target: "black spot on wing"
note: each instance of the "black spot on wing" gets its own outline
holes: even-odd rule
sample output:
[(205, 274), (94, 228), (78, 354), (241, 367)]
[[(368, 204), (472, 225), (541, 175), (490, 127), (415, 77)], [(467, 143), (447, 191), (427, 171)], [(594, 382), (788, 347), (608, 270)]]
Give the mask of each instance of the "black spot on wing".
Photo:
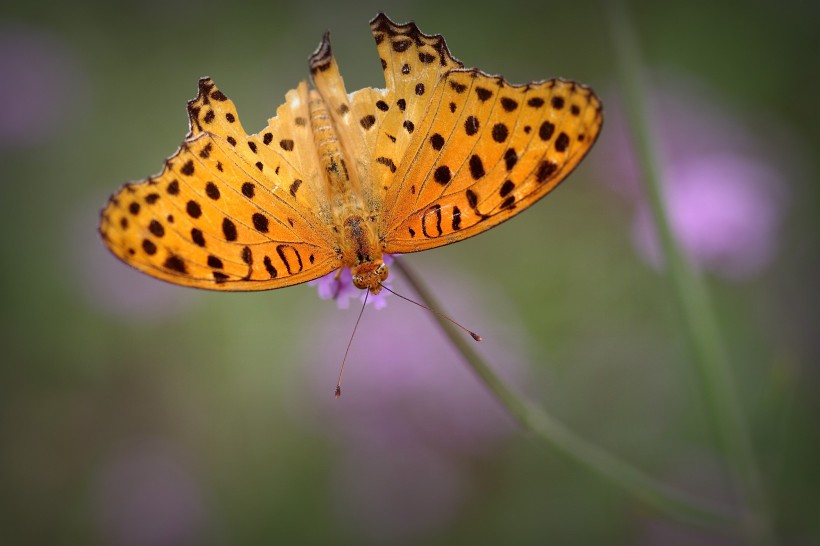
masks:
[(474, 154), (471, 157), (469, 161), (469, 166), (471, 175), (474, 180), (478, 180), (485, 175), (485, 171), (482, 160), (478, 155)]
[(228, 218), (224, 218), (222, 225), (222, 230), (226, 240), (229, 241), (235, 241), (238, 236), (236, 225)]
[(501, 143), (505, 141), (509, 135), (509, 131), (507, 127), (504, 123), (498, 123), (493, 126), (492, 131), (492, 137), (495, 142)]
[(474, 89), (480, 101), (485, 102), (493, 96), (493, 92), (483, 87), (478, 86)]
[(252, 218), (252, 222), (256, 230), (262, 233), (267, 233), (269, 230), (269, 221), (267, 217), (263, 214), (259, 213), (253, 213)]
[(541, 125), (539, 129), (539, 137), (544, 141), (548, 141), (552, 136), (554, 132), (555, 128), (554, 124), (548, 121), (544, 121)]
[(551, 161), (547, 160), (542, 160), (537, 170), (536, 174), (536, 178), (539, 183), (546, 181), (557, 170), (558, 166), (557, 164)]
[(170, 254), (165, 261), (163, 265), (166, 268), (183, 274), (187, 274), (187, 269), (184, 262), (181, 257), (174, 254)]
[(300, 187), (302, 183), (302, 179), (295, 179), (293, 183), (290, 185), (289, 190), (290, 194), (294, 197), (296, 197), (296, 194)]
[(365, 115), (360, 119), (360, 123), (362, 127), (366, 130), (371, 128), (375, 124), (376, 120), (375, 116), (371, 115)]
[(511, 171), (516, 164), (518, 160), (518, 156), (516, 152), (512, 147), (505, 152), (504, 157), (505, 164), (507, 171)]
[(217, 186), (211, 181), (206, 183), (205, 191), (207, 196), (213, 200), (218, 200), (220, 197), (220, 192)]
[(449, 83), (450, 87), (455, 91), (460, 94), (465, 92), (467, 88), (467, 86), (452, 80)]
[(477, 118), (471, 115), (465, 121), (464, 125), (465, 131), (468, 136), (473, 136), (478, 132), (480, 124)]
[(269, 256), (265, 256), (263, 260), (264, 265), (271, 278), (276, 278), (278, 273), (276, 269), (273, 265), (271, 260)]
[(196, 244), (201, 247), (206, 247), (206, 242), (203, 233), (200, 229), (196, 228), (191, 228), (191, 235), (192, 241)]
[(565, 152), (568, 147), (569, 143), (569, 138), (567, 134), (563, 132), (561, 132), (556, 139), (555, 144), (555, 149), (559, 152)]
[(395, 173), (397, 168), (395, 164), (392, 159), (385, 157), (379, 157), (377, 158), (376, 159), (377, 163), (384, 165), (388, 167), (392, 173)]
[(189, 216), (195, 219), (199, 218), (202, 214), (201, 208), (199, 204), (193, 200), (189, 200), (186, 205), (186, 210)]
[(461, 213), (460, 209), (455, 205), (452, 210), (452, 230), (455, 231), (459, 230), (461, 226)]
[(450, 169), (447, 165), (442, 165), (437, 168), (434, 172), (434, 180), (438, 183), (442, 185), (446, 185), (450, 182), (452, 178), (452, 174)]
[(164, 236), (165, 232), (164, 228), (161, 223), (154, 219), (150, 223), (148, 228), (151, 233), (157, 237), (161, 237)]
[[(430, 238), (441, 236), (443, 232), (441, 225), (442, 217), (441, 206), (437, 204), (433, 204), (421, 217), (422, 229), (423, 234), (427, 237)], [(434, 221), (431, 217), (432, 215), (435, 219), (434, 227), (436, 230), (435, 234), (431, 233), (430, 230), (433, 226), (428, 224)]]
[(511, 98), (507, 97), (503, 97), (500, 101), (502, 106), (506, 112), (510, 112), (514, 111), (518, 106), (518, 102)]

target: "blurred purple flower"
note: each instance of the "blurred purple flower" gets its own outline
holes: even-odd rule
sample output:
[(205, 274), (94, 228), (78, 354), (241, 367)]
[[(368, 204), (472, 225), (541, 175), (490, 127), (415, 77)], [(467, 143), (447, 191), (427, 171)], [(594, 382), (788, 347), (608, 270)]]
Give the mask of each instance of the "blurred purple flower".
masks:
[(206, 513), (201, 491), (192, 474), (176, 452), (168, 446), (158, 442), (142, 442), (113, 454), (100, 468), (97, 488), (99, 523), (106, 544), (118, 546), (165, 546), (202, 543), (206, 536)]
[[(675, 79), (657, 86), (650, 107), (663, 164), (662, 177), (664, 199), (672, 230), (694, 264), (728, 278), (744, 278), (758, 273), (774, 258), (777, 248), (777, 236), (787, 202), (787, 176), (779, 165), (787, 163), (785, 159), (773, 156), (777, 149), (774, 122), (769, 124), (770, 134), (752, 131), (727, 113), (727, 108), (686, 80)], [(598, 164), (603, 177), (634, 204), (633, 241), (640, 254), (657, 269), (663, 266), (662, 254), (651, 214), (643, 193), (634, 151), (623, 115), (617, 108), (609, 108), (608, 138), (602, 140)]]
[(86, 98), (89, 86), (79, 61), (71, 52), (71, 48), (57, 36), (39, 28), (5, 22), (0, 25), (0, 72), (3, 78), (3, 84), (0, 88), (0, 104), (4, 105), (3, 114), (0, 118), (0, 149), (25, 147), (39, 144), (51, 137), (69, 124), (88, 104)]
[[(747, 158), (740, 155), (723, 154), (700, 158), (670, 169), (665, 178), (669, 181), (665, 192), (670, 224), (687, 253), (700, 265), (727, 278), (741, 278), (750, 276), (764, 268), (773, 258), (777, 244), (776, 235), (782, 215), (778, 186), (782, 181), (770, 166), (754, 158)], [(656, 268), (663, 267), (662, 253), (650, 212), (646, 206), (639, 206), (633, 226), (633, 240), (643, 256)]]
[[(335, 340), (339, 343), (313, 343), (306, 349), (309, 397), (292, 400), (297, 418), (313, 414), (310, 425), (337, 438), (340, 445), (336, 493), (345, 519), (359, 523), (363, 533), (379, 543), (411, 540), (450, 522), (459, 512), (479, 478), (468, 471), (474, 462), (493, 457), (514, 429), (509, 418), (441, 332), (431, 314), (411, 304), (395, 303), (388, 312), (364, 314), (348, 358), (341, 400), (333, 399), (333, 385), (356, 312), (351, 310), (348, 321), (335, 316), (316, 324), (312, 339)], [(493, 334), (478, 348), (510, 383), (520, 386), (526, 373), (525, 346), (512, 312), (501, 302), (492, 299), (493, 291), (477, 288), (462, 275), (439, 274), (426, 270), (428, 278), (436, 279), (435, 288), (447, 303), (447, 312), (458, 320), (469, 320), (468, 327)], [(411, 291), (402, 287), (399, 292), (412, 297)]]
[[(352, 273), (350, 269), (344, 268), (340, 271), (334, 271), (318, 279), (309, 282), (308, 285), (317, 287), (318, 294), (321, 299), (331, 299), (335, 300), (339, 309), (349, 309), (351, 298), (358, 298), (361, 302), (365, 302), (365, 291), (354, 286), (352, 280)], [(367, 297), (366, 304), (372, 304), (377, 311), (387, 306), (386, 299), (390, 293), (384, 290), (375, 296), (371, 294)], [(392, 256), (384, 253), (383, 258), (384, 263), (389, 266), (393, 260)], [(384, 282), (384, 286), (390, 286), (392, 282), (392, 275)]]

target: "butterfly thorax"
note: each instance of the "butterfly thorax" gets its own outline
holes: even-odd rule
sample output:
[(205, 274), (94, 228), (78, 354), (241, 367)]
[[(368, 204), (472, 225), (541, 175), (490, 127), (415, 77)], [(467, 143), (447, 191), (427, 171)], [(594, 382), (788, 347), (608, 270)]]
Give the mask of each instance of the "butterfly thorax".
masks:
[(360, 215), (351, 215), (344, 221), (342, 244), (343, 261), (346, 266), (351, 268), (353, 279), (353, 284), (359, 289), (368, 289), (374, 295), (379, 293), (382, 287), (381, 283), (388, 278), (388, 268), (383, 262), (382, 253), (376, 241), (378, 241), (368, 223)]
[[(325, 104), (319, 93), (314, 90), (310, 94), (310, 116), (314, 139), (325, 180), (333, 217), (334, 233), (338, 234), (338, 244), (342, 259), (343, 266), (351, 269), (355, 286), (362, 289), (369, 289), (372, 294), (377, 294), (381, 289), (381, 284), (388, 276), (387, 266), (383, 262), (379, 240), (370, 222), (365, 221), (368, 214), (364, 205), (358, 173), (355, 168), (355, 161), (347, 162), (345, 150)], [(353, 167), (348, 169), (348, 162)]]

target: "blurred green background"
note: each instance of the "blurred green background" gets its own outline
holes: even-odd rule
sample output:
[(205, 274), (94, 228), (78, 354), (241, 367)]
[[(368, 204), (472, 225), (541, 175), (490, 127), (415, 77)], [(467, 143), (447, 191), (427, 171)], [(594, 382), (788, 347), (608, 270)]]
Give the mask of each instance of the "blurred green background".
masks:
[[(0, 11), (0, 242), (3, 258), (0, 313), (0, 543), (5, 544), (596, 544), (737, 544), (739, 539), (670, 521), (514, 428), (454, 354), (428, 315), (393, 298), (383, 311), (368, 310), (352, 346), (343, 399), (331, 400), (335, 375), (358, 309), (340, 311), (307, 286), (253, 294), (218, 294), (169, 286), (127, 269), (106, 252), (95, 230), (99, 208), (122, 183), (156, 173), (187, 132), (185, 102), (195, 95), (197, 78), (209, 74), (236, 104), (246, 129), (256, 132), (307, 71), (306, 60), (327, 28), (349, 91), (384, 84), (367, 22), (381, 9), (399, 23), (413, 18), (425, 33), (443, 33), (453, 54), (464, 62), (517, 83), (559, 75), (594, 86), (605, 106), (604, 132), (589, 157), (558, 191), (513, 221), (469, 241), (406, 258), (438, 294), (447, 310), (486, 337), (479, 349), (505, 375), (577, 432), (674, 487), (730, 505), (734, 502), (668, 282), (654, 255), (622, 115), (605, 10), (596, 2), (343, 2), (218, 2), (213, 0), (47, 3), (10, 1)], [(813, 2), (695, 2), (630, 3), (651, 80), (652, 112), (667, 156), (673, 224), (707, 279), (725, 337), (780, 539), (787, 544), (820, 542), (820, 450), (817, 298), (819, 101), (820, 8)]]

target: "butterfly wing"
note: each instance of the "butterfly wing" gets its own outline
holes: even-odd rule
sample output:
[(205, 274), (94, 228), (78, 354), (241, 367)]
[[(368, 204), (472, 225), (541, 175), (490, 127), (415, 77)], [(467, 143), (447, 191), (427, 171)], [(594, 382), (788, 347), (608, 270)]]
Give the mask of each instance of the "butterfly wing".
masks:
[(412, 141), (396, 171), (384, 201), (383, 234), (387, 253), (405, 253), (434, 248), (476, 235), (514, 216), (554, 189), (575, 167), (596, 140), (602, 124), (601, 103), (591, 89), (577, 83), (561, 80), (551, 80), (514, 87), (501, 78), (489, 76), (477, 70), (456, 69), (446, 73), (426, 101), (429, 105)]
[(328, 103), (341, 137), (358, 162), (357, 169), (361, 179), (369, 181), (361, 186), (364, 202), (370, 204), (373, 216), (381, 216), (384, 197), (393, 179), (397, 168), (408, 148), (427, 108), (428, 98), (443, 75), (449, 70), (463, 67), (462, 63), (451, 56), (441, 35), (426, 35), (412, 22), (400, 25), (393, 22), (383, 14), (379, 14), (370, 24), (383, 70), (386, 84), (384, 89), (364, 88), (346, 96), (343, 92), (332, 93), (324, 89), (331, 86), (327, 82), (341, 82), (341, 77), (336, 76), (336, 64), (329, 53), (329, 43), (323, 56), (321, 45), (314, 58), (324, 58), (323, 70), (314, 70), (314, 82)]
[(208, 78), (200, 80), (198, 97), (189, 103), (190, 132), (179, 149), (166, 163), (161, 173), (142, 182), (126, 184), (118, 193), (112, 196), (101, 214), (100, 232), (108, 248), (126, 263), (157, 278), (181, 285), (217, 290), (263, 290), (287, 286), (315, 279), (340, 267), (340, 260), (329, 228), (329, 210), (315, 166), (316, 154), (308, 119), (308, 91), (305, 82), (287, 94), (286, 101), (262, 132), (248, 136), (241, 126), (234, 105)]

